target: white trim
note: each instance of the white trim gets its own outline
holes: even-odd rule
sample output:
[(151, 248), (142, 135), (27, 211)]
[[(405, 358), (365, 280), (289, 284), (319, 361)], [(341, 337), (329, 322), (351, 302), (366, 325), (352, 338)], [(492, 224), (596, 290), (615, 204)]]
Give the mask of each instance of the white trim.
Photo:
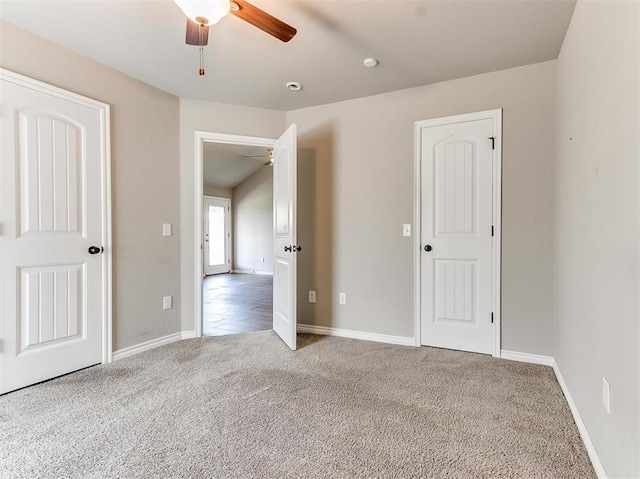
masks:
[(342, 337), (376, 342), (408, 346), (415, 346), (414, 338), (410, 337), (396, 336), (365, 332), (327, 327), (303, 324), (297, 324), (297, 332), (322, 335)]
[(493, 255), (494, 260), (493, 269), (493, 283), (494, 293), (493, 297), (494, 327), (494, 357), (500, 357), (501, 343), (501, 236), (502, 182), (502, 133), (503, 129), (502, 118), (502, 109), (495, 109), (493, 117), (493, 129), (495, 138), (494, 143), (495, 146), (493, 158), (493, 209), (494, 219), (493, 224), (494, 228)]
[(202, 284), (203, 278), (202, 221), (203, 173), (203, 144), (206, 142), (263, 147), (270, 148), (275, 145), (275, 139), (209, 132), (195, 130), (194, 135), (195, 146), (194, 151), (194, 194), (193, 198), (195, 238), (193, 247), (194, 251), (193, 259), (195, 267), (194, 321), (195, 337), (202, 337)]
[(195, 337), (195, 331), (184, 331), (175, 333), (151, 340), (116, 351), (113, 354), (113, 361), (115, 361), (129, 357), (161, 346), (185, 339), (190, 339)]
[(273, 272), (265, 271), (245, 270), (240, 270), (235, 269), (231, 270), (231, 273), (240, 274), (247, 274), (264, 275), (273, 276), (274, 274)]
[(480, 112), (416, 121), (414, 128), (414, 260), (414, 346), (421, 346), (421, 205), (422, 201), (421, 194), (421, 129), (429, 127), (487, 119), (491, 119), (493, 123), (493, 134), (495, 138), (495, 148), (493, 152), (493, 220), (494, 226), (492, 288), (492, 308), (494, 316), (493, 357), (500, 357), (501, 320), (501, 192), (502, 178), (501, 174), (502, 154), (502, 109), (495, 109)]
[(549, 366), (553, 366), (555, 363), (553, 357), (521, 352), (506, 350), (501, 350), (500, 356), (502, 359), (515, 361)]
[(554, 360), (553, 365), (553, 369), (560, 386), (571, 411), (575, 423), (577, 427), (590, 459), (597, 476), (600, 479), (607, 479), (607, 475), (604, 467), (591, 440), (587, 429), (581, 417), (577, 407), (572, 397), (556, 362)]
[(102, 224), (102, 246), (104, 250), (102, 256), (103, 285), (102, 300), (102, 363), (106, 364), (112, 361), (112, 257), (111, 164), (110, 108), (108, 104), (41, 82), (5, 69), (0, 68), (0, 79), (84, 106), (97, 111), (100, 117), (101, 168)]
[(590, 459), (597, 476), (600, 479), (607, 479), (607, 475), (603, 465), (591, 440), (587, 429), (582, 419), (578, 409), (571, 395), (567, 385), (556, 362), (554, 357), (506, 350), (501, 350), (501, 357), (502, 359), (549, 366), (553, 368), (555, 375), (569, 407), (583, 443)]

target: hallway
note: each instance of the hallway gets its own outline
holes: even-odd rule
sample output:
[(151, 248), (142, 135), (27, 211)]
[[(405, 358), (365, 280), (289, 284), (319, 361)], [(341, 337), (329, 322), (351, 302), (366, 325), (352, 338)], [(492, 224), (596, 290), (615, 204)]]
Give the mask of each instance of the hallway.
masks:
[(203, 336), (216, 336), (272, 329), (272, 289), (273, 277), (268, 275), (242, 274), (231, 274), (210, 275), (204, 278), (203, 285)]

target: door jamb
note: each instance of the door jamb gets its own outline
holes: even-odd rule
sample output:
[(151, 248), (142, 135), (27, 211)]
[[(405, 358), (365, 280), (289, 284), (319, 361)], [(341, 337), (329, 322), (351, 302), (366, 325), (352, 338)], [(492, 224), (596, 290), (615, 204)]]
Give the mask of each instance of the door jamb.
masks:
[(195, 219), (194, 223), (195, 233), (194, 251), (195, 273), (195, 290), (194, 325), (195, 337), (202, 337), (203, 328), (202, 305), (203, 270), (203, 252), (202, 248), (203, 222), (202, 202), (203, 194), (203, 151), (205, 142), (271, 148), (275, 145), (276, 139), (220, 133), (196, 130), (194, 133), (195, 149), (195, 176), (194, 195)]
[(421, 347), (421, 238), (421, 204), (422, 200), (421, 181), (422, 176), (421, 159), (421, 132), (422, 128), (487, 119), (491, 119), (493, 123), (493, 135), (495, 139), (495, 148), (493, 152), (493, 224), (495, 228), (493, 240), (492, 295), (492, 310), (494, 314), (493, 357), (499, 358), (501, 349), (501, 217), (502, 175), (501, 171), (502, 161), (502, 109), (494, 109), (473, 113), (416, 121), (414, 128), (414, 220), (415, 227), (414, 246), (414, 338), (416, 347)]
[(101, 187), (102, 245), (104, 249), (102, 255), (102, 279), (103, 283), (102, 300), (102, 318), (101, 322), (102, 342), (102, 365), (112, 362), (112, 311), (113, 307), (112, 292), (112, 207), (111, 184), (111, 151), (110, 128), (110, 105), (31, 78), (0, 67), (0, 79), (69, 101), (82, 105), (97, 111), (100, 117), (100, 143), (101, 157), (100, 161), (101, 175)]

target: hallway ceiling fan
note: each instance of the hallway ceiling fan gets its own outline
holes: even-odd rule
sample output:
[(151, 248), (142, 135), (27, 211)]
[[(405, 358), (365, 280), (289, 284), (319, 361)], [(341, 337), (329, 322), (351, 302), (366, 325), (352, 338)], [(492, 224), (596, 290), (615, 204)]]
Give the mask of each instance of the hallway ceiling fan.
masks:
[(287, 42), (293, 38), (297, 32), (295, 28), (249, 3), (243, 0), (174, 0), (188, 18), (187, 24), (186, 43), (190, 45), (202, 46), (207, 45), (209, 26), (213, 25), (229, 13), (243, 20), (282, 41)]
[(268, 158), (268, 161), (264, 163), (264, 166), (273, 166), (274, 158), (273, 153), (273, 149), (267, 149), (268, 153), (268, 155), (261, 155), (243, 156), (246, 158)]

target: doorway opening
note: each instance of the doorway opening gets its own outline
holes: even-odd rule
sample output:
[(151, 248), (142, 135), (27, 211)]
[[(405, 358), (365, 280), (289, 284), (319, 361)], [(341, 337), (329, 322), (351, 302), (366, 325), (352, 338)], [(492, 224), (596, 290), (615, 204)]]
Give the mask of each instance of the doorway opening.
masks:
[(273, 184), (272, 148), (261, 146), (208, 142), (203, 145), (202, 160), (203, 167), (202, 236), (203, 279), (202, 284), (202, 336), (216, 336), (272, 329), (273, 295)]
[(195, 168), (194, 201), (195, 221), (193, 225), (195, 232), (194, 264), (196, 273), (194, 278), (195, 288), (195, 337), (201, 337), (203, 333), (202, 311), (203, 281), (203, 194), (203, 161), (205, 147), (210, 143), (268, 148), (273, 152), (262, 167), (273, 165), (272, 193), (273, 197), (272, 223), (273, 227), (271, 256), (264, 256), (273, 260), (273, 295), (272, 326), (274, 331), (292, 351), (296, 349), (297, 318), (297, 254), (302, 248), (297, 243), (297, 130), (296, 124), (291, 124), (278, 139), (273, 139), (225, 134), (200, 131), (195, 131)]

